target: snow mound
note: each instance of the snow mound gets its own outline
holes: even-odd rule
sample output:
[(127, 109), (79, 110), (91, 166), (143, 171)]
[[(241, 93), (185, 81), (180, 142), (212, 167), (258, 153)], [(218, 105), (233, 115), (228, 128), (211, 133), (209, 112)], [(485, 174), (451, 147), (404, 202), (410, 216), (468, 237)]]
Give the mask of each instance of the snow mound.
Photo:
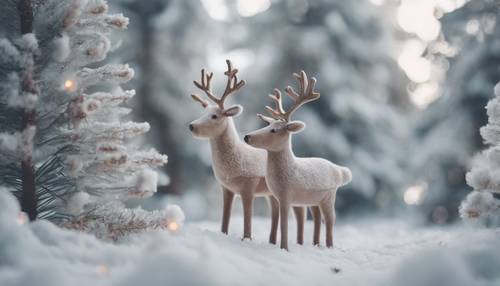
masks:
[(500, 285), (500, 274), (497, 270), (500, 265), (500, 230), (495, 229), (445, 228), (415, 228), (401, 221), (376, 220), (348, 223), (336, 227), (334, 236), (336, 245), (334, 249), (311, 246), (312, 223), (308, 222), (306, 229), (306, 245), (300, 246), (292, 243), (290, 252), (282, 251), (276, 246), (266, 243), (270, 220), (257, 218), (254, 222), (254, 238), (250, 241), (241, 241), (241, 218), (233, 218), (229, 237), (219, 233), (219, 222), (202, 222), (188, 224), (176, 232), (154, 231), (128, 237), (116, 243), (101, 241), (90, 235), (61, 229), (46, 221), (27, 223), (19, 217), (19, 208), (15, 199), (6, 190), (0, 190), (0, 286), (112, 285), (121, 286), (208, 285), (409, 285)]

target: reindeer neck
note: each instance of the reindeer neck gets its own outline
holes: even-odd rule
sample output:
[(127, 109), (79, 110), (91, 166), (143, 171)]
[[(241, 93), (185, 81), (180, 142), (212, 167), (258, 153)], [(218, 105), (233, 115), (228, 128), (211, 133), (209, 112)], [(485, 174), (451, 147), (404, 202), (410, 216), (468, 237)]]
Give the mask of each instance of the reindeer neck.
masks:
[(223, 154), (231, 151), (235, 149), (240, 142), (237, 131), (232, 118), (228, 118), (227, 128), (219, 135), (211, 139), (210, 138), (210, 142), (211, 150), (213, 155), (219, 154)]
[(291, 140), (291, 135), (287, 142), (285, 147), (281, 150), (277, 151), (268, 151), (268, 159), (267, 161), (268, 167), (277, 166), (277, 165), (282, 166), (288, 166), (295, 161), (295, 156), (292, 149)]

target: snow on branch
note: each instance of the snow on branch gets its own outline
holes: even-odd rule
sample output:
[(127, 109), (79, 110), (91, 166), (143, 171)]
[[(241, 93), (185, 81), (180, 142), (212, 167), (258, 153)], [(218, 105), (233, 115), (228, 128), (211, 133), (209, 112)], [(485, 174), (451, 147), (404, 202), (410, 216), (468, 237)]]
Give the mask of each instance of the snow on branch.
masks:
[(149, 123), (145, 122), (141, 123), (134, 122), (118, 123), (103, 123), (95, 122), (84, 127), (76, 129), (68, 130), (67, 134), (72, 142), (89, 143), (96, 143), (108, 141), (117, 142), (121, 142), (126, 139), (130, 139), (143, 134), (149, 131), (150, 127)]
[(140, 208), (132, 209), (125, 208), (123, 204), (118, 202), (110, 202), (102, 205), (91, 205), (87, 206), (88, 210), (73, 219), (62, 224), (63, 227), (94, 234), (97, 238), (112, 240), (117, 240), (127, 235), (153, 230), (163, 229), (172, 231), (176, 231), (184, 222), (184, 214), (178, 205), (168, 205), (164, 210), (146, 211)]
[(20, 59), (20, 53), (16, 47), (7, 39), (3, 38), (0, 38), (0, 64), (13, 64), (19, 61)]
[(127, 82), (134, 77), (134, 70), (126, 64), (124, 65), (115, 64), (113, 65), (107, 65), (100, 67), (96, 69), (86, 68), (81, 69), (76, 75), (79, 88), (81, 89), (101, 83), (105, 82), (119, 84)]

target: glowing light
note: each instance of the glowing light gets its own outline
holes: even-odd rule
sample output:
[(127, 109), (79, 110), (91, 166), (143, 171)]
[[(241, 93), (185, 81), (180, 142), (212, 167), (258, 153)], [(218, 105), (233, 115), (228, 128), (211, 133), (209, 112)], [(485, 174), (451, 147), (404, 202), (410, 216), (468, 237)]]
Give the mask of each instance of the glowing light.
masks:
[(385, 4), (385, 0), (370, 0), (370, 1), (373, 5), (380, 6), (384, 4)]
[(417, 1), (413, 0), (403, 0), (398, 8), (397, 15), (397, 21), (401, 28), (407, 32), (414, 33), (423, 40), (428, 41), (434, 41), (439, 35), (441, 28), (440, 22), (435, 18), (435, 3), (430, 0), (421, 0)]
[(466, 25), (466, 32), (469, 34), (474, 35), (478, 33), (480, 28), (480, 24), (478, 20), (474, 19), (470, 20), (469, 20)]
[(171, 222), (167, 224), (167, 229), (170, 231), (174, 232), (178, 230), (179, 229), (179, 225), (174, 221), (175, 222)]
[(448, 13), (453, 11), (459, 8), (464, 5), (467, 1), (468, 0), (434, 0), (436, 4), (436, 7), (440, 8), (444, 13)]
[(208, 60), (208, 64), (210, 69), (216, 72), (221, 72), (226, 70), (227, 66), (225, 60), (230, 59), (234, 65), (238, 67), (239, 70), (243, 70), (254, 63), (255, 59), (255, 55), (251, 50), (247, 49), (237, 49), (221, 54), (215, 52), (211, 54)]
[(410, 93), (410, 98), (414, 104), (418, 107), (422, 109), (425, 108), (440, 97), (441, 93), (439, 93), (439, 89), (437, 83), (423, 83), (425, 84), (420, 84), (414, 91)]
[(201, 0), (201, 2), (203, 6), (211, 18), (221, 21), (227, 21), (229, 18), (229, 10), (225, 0)]
[(238, 0), (236, 4), (236, 7), (237, 11), (241, 16), (246, 17), (251, 17), (268, 10), (271, 5), (271, 1), (269, 0)]
[(68, 91), (70, 91), (74, 90), (75, 84), (73, 80), (66, 80), (64, 83), (64, 89)]
[(414, 82), (419, 83), (425, 82), (429, 80), (431, 75), (432, 66), (430, 61), (422, 57), (421, 56), (425, 48), (422, 42), (415, 40), (409, 40), (405, 45), (402, 52), (398, 58), (398, 64), (404, 71), (410, 80)]
[(26, 214), (27, 213), (21, 212), (18, 214), (17, 221), (19, 225), (23, 225), (27, 223), (28, 222), (28, 218)]
[(420, 204), (422, 200), (427, 187), (428, 186), (424, 184), (420, 184), (418, 185), (410, 186), (405, 190), (403, 198), (405, 203), (409, 205), (415, 205)]
[(110, 271), (109, 272), (109, 267), (106, 265), (102, 264), (97, 267), (97, 274), (98, 274), (102, 276), (108, 275)]

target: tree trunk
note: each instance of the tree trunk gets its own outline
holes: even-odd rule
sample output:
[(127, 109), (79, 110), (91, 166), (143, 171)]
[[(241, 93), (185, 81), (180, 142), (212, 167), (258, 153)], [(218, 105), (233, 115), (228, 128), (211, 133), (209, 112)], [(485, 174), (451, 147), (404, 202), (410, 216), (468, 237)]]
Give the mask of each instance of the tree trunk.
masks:
[[(28, 104), (24, 108), (22, 123), (22, 129), (23, 135), (20, 144), (21, 157), (22, 185), (21, 206), (22, 210), (27, 214), (30, 220), (35, 220), (37, 216), (37, 203), (35, 179), (35, 174), (32, 155), (33, 153), (33, 142), (36, 112), (35, 107)], [(38, 96), (39, 92), (34, 79), (34, 63), (33, 54), (30, 54), (25, 67), (23, 67), (21, 88), (23, 97), (27, 94), (33, 94)], [(21, 23), (21, 34), (33, 33), (33, 12), (31, 0), (19, 0), (18, 7)]]

